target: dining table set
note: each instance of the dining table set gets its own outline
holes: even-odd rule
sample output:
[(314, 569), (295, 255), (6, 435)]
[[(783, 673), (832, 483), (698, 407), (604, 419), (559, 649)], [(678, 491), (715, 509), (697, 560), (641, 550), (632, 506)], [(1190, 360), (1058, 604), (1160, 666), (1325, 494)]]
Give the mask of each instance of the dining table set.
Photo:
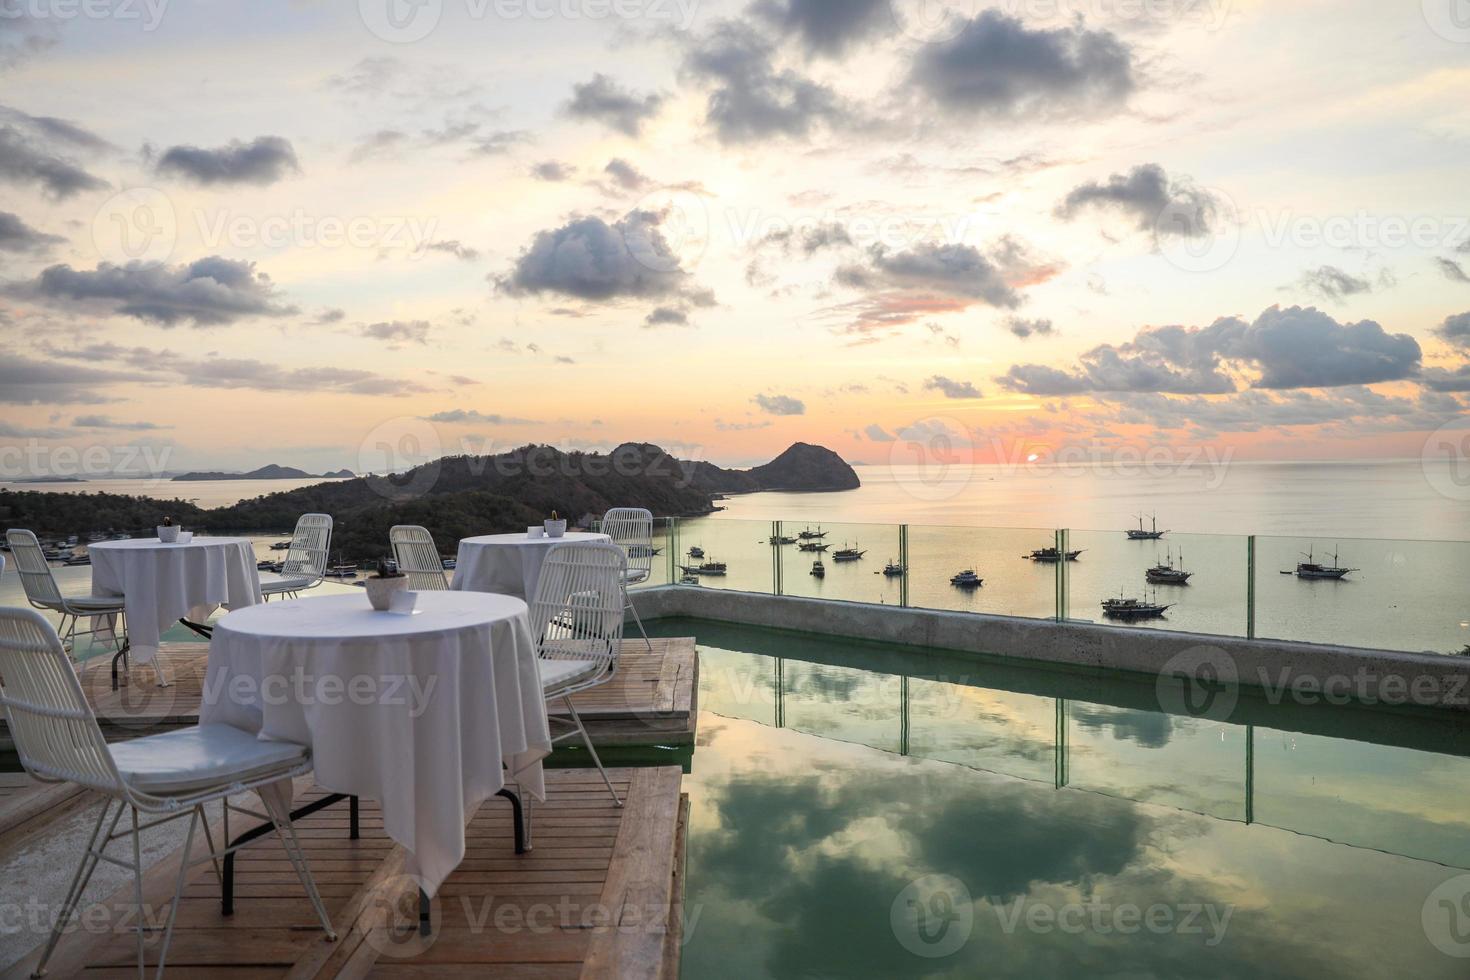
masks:
[[(553, 748), (527, 600), (535, 596), (545, 556), (560, 542), (609, 541), (607, 534), (569, 532), (556, 538), (528, 532), (463, 538), (449, 590), (416, 592), (411, 607), (379, 612), (362, 591), (264, 601), (253, 544), (244, 537), (185, 536), (96, 542), (90, 546), (94, 595), (121, 596), (127, 629), (124, 651), (135, 663), (156, 665), (164, 631), (177, 621), (210, 640), (199, 724), (226, 724), (266, 740), (290, 742), (310, 747), (315, 782), (327, 794), (291, 812), (293, 818), (350, 799), (355, 837), (358, 797), (379, 801), (385, 833), (404, 848), (427, 901), (465, 856), (465, 824), (481, 803), (495, 796), (508, 797), (516, 816), (517, 851), (527, 848), (521, 794), (544, 800), (542, 761)], [(232, 853), (225, 868), (224, 909), (231, 910)], [(208, 621), (221, 606), (226, 614)]]

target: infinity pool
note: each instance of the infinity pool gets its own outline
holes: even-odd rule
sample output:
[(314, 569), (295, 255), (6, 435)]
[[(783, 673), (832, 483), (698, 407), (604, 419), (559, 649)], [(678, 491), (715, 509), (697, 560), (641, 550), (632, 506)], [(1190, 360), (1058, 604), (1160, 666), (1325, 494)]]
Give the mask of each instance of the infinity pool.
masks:
[(1254, 705), (1256, 723), (1236, 725), (1162, 713), (1148, 678), (1039, 669), (702, 622), (663, 621), (654, 633), (698, 636), (701, 661), (699, 741), (685, 785), (691, 797), (684, 978), (994, 977), (1465, 977), (1470, 971), (1470, 833), (1470, 737), (1438, 718), (1352, 709)]

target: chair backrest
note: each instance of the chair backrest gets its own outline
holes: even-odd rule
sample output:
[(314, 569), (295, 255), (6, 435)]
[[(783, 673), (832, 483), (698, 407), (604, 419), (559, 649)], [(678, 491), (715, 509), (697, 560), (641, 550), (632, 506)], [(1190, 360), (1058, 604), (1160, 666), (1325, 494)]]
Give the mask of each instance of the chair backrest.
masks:
[(23, 529), (8, 529), (5, 537), (11, 549), (25, 594), (32, 605), (43, 608), (58, 608), (64, 604), (64, 599), (38, 540), (33, 532)]
[(622, 549), (627, 559), (628, 570), (638, 579), (647, 579), (651, 574), (653, 551), (652, 540), (654, 519), (650, 510), (639, 508), (613, 508), (604, 515), (601, 526), (604, 533), (608, 534), (612, 542)]
[(623, 578), (628, 564), (620, 547), (605, 542), (555, 544), (549, 551), (542, 566), (537, 593), (530, 611), (530, 622), (541, 658), (589, 660), (603, 665), (609, 672), (616, 667), (624, 630)]
[(449, 590), (450, 584), (443, 567), (443, 563), (430, 532), (422, 526), (399, 525), (390, 528), (390, 541), (398, 570), (407, 576), (409, 588), (416, 591)]
[(127, 793), (71, 662), (54, 628), (43, 615), (30, 609), (0, 608), (0, 702), (11, 738), (24, 768), (39, 778), (52, 781), (65, 780), (109, 793)]
[(282, 564), (282, 576), (308, 579), (310, 587), (320, 584), (324, 580), (328, 559), (334, 519), (328, 514), (309, 513), (301, 516), (298, 520), (286, 558)]

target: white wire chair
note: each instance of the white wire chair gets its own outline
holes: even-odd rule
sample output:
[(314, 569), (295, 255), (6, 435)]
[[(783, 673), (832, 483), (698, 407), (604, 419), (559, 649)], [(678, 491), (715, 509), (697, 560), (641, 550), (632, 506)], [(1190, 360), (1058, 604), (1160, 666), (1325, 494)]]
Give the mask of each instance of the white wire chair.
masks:
[[(32, 531), (23, 529), (8, 529), (6, 535), (27, 600), (33, 608), (59, 613), (60, 619), (57, 628), (65, 650), (73, 651), (78, 636), (100, 637), (108, 634), (116, 652), (116, 659), (127, 660), (125, 601), (123, 596), (66, 595), (61, 590), (36, 536)], [(92, 629), (78, 630), (82, 618), (92, 619)]]
[(625, 609), (631, 611), (648, 648), (652, 652), (651, 642), (628, 592), (628, 587), (643, 583), (651, 577), (654, 550), (652, 540), (654, 519), (650, 510), (639, 508), (612, 508), (604, 515), (600, 527), (624, 553), (628, 562), (622, 583), (622, 592)]
[(299, 518), (280, 573), (265, 573), (260, 576), (261, 589), (264, 602), (275, 596), (288, 596), (294, 599), (299, 593), (319, 586), (324, 580), (328, 560), (333, 523), (332, 517), (326, 514), (308, 513)]
[(573, 694), (608, 682), (615, 675), (622, 643), (624, 623), (623, 585), (627, 567), (624, 551), (611, 543), (562, 543), (549, 549), (542, 567), (537, 593), (530, 609), (531, 627), (537, 642), (543, 693), (547, 701), (562, 700), (570, 713), (570, 720), (553, 715), (549, 721), (570, 726), (570, 730), (552, 738), (553, 743), (580, 735), (617, 806), (622, 805), (571, 698)]
[[(190, 820), (164, 936), (157, 953), (157, 976), (161, 978), (188, 868), (210, 860), (220, 876), (218, 859), (242, 845), (216, 850), (203, 806), (220, 800), (224, 809), (225, 843), (229, 841), (228, 816), (231, 809), (271, 821), (329, 939), (336, 938), (289, 818), (281, 807), (268, 805), (263, 815), (231, 803), (227, 797), (311, 772), (309, 749), (290, 742), (264, 741), (227, 725), (193, 726), (108, 746), (55, 629), (37, 611), (5, 607), (0, 610), (0, 706), (22, 765), (36, 779), (48, 782), (70, 781), (106, 797), (33, 976), (41, 977), (100, 860), (132, 870), (137, 908), (144, 909), (140, 831), (187, 816)], [(144, 976), (146, 916), (137, 915), (137, 971)], [(110, 842), (132, 837), (131, 862), (105, 853)], [(195, 858), (192, 851), (196, 827), (202, 825), (209, 855)], [(124, 812), (131, 812), (131, 826), (116, 830)], [(140, 814), (153, 818), (140, 823)]]
[(408, 577), (408, 588), (418, 591), (447, 590), (451, 587), (444, 570), (443, 563), (430, 532), (422, 526), (398, 525), (390, 528), (390, 542), (399, 571)]

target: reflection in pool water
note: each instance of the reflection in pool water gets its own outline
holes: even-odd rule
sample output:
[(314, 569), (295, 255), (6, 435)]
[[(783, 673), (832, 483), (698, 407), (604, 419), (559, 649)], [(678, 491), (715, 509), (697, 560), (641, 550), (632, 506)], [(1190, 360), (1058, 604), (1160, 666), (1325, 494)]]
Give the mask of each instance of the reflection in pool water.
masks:
[(664, 622), (655, 632), (700, 637), (700, 736), (686, 785), (692, 801), (683, 977), (1018, 977), (1465, 976), (1470, 961), (1444, 951), (1470, 953), (1470, 875), (1470, 820), (1461, 803), (1470, 765), (1470, 743), (1439, 720), (1374, 712), (1260, 706), (1250, 724), (1225, 724), (1148, 710), (1153, 685), (1134, 678), (1033, 669), (706, 623)]

